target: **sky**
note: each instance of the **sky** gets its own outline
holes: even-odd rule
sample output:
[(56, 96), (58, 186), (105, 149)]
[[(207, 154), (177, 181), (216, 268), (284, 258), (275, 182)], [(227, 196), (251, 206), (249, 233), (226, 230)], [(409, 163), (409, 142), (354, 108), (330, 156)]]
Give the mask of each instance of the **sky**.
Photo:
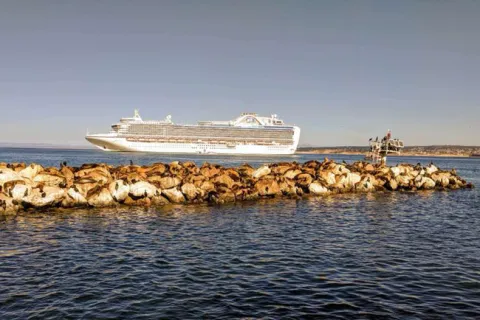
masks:
[(190, 0), (135, 0), (55, 0), (0, 0), (0, 142), (21, 143), (39, 143), (80, 146), (89, 144), (84, 139), (86, 132), (109, 132), (111, 124), (139, 109), (143, 119), (161, 119), (170, 114), (175, 123), (195, 123), (201, 120), (230, 120), (245, 112), (256, 112), (262, 115), (276, 114), (286, 122), (302, 127), (301, 145), (324, 146), (366, 146), (370, 137), (383, 136), (388, 128), (392, 130), (392, 136), (403, 139), (406, 145), (433, 145), (437, 144), (480, 145), (480, 1), (470, 0), (377, 0), (290, 0)]

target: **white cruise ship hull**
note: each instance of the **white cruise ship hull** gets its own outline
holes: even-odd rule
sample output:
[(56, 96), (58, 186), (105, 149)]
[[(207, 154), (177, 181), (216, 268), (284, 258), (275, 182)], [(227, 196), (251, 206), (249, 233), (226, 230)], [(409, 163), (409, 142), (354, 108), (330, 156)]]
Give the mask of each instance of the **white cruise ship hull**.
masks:
[(172, 122), (170, 115), (163, 120), (151, 120), (143, 121), (136, 109), (134, 116), (121, 118), (119, 122), (112, 125), (110, 133), (100, 134), (87, 134), (86, 139), (103, 151), (146, 152), (164, 153), (201, 154), (276, 155), (283, 155), (294, 154), (298, 146), (300, 135), (300, 127), (287, 125), (274, 114), (269, 117), (261, 117), (254, 113), (243, 113), (234, 120), (226, 121), (202, 121), (195, 125), (177, 125)]
[(285, 155), (294, 154), (297, 148), (299, 139), (300, 129), (296, 128), (294, 143), (291, 145), (269, 145), (239, 144), (235, 145), (208, 143), (203, 142), (191, 143), (161, 142), (149, 142), (129, 141), (125, 138), (114, 135), (87, 135), (86, 139), (95, 146), (104, 151), (129, 152), (175, 153), (188, 154), (216, 154), (261, 155)]

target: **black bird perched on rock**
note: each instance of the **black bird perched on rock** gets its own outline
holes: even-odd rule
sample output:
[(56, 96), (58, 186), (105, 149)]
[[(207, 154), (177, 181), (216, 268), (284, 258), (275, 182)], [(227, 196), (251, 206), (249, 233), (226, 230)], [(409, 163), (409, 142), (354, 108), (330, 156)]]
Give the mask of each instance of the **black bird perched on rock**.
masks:
[(131, 159), (130, 161), (130, 165), (133, 165), (133, 161)]

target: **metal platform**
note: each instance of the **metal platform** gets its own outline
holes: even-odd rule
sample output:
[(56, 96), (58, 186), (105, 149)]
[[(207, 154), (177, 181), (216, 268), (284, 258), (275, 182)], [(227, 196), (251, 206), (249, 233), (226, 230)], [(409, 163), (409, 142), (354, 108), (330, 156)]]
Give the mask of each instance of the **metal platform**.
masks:
[(396, 138), (392, 140), (390, 131), (389, 129), (386, 136), (379, 141), (377, 136), (377, 140), (369, 139), (369, 153), (368, 151), (365, 157), (365, 160), (370, 160), (375, 163), (381, 162), (384, 163), (386, 162), (386, 156), (389, 154), (400, 154), (404, 147), (404, 142), (401, 140)]

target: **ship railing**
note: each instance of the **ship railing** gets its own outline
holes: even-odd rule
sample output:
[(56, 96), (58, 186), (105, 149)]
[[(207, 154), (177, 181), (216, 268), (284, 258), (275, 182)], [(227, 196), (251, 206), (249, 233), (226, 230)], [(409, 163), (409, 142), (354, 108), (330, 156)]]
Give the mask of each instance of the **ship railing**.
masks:
[(138, 137), (127, 137), (126, 140), (132, 142), (154, 142), (163, 143), (167, 142), (168, 143), (184, 143), (207, 144), (233, 144), (231, 143), (238, 144), (249, 145), (253, 144), (258, 145), (292, 145), (292, 140), (282, 141), (277, 141), (279, 140), (273, 141), (257, 140), (251, 141), (253, 140), (235, 140), (231, 141), (219, 140), (204, 140), (198, 141), (198, 139), (184, 139), (168, 138)]

